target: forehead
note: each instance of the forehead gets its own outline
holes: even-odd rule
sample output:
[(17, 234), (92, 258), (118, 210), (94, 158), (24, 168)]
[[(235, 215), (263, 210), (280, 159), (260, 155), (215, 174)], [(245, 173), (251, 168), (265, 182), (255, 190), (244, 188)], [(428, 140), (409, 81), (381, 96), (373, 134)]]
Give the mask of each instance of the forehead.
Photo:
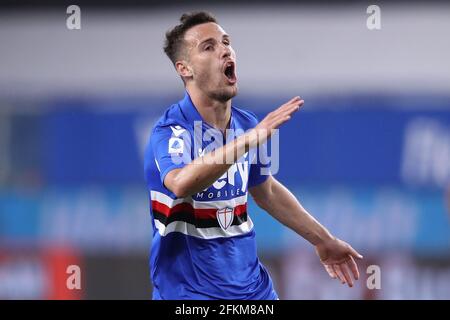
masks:
[(219, 25), (212, 22), (197, 25), (189, 29), (185, 34), (185, 39), (189, 44), (196, 45), (206, 39), (210, 38), (221, 39), (223, 35), (227, 35), (223, 28)]

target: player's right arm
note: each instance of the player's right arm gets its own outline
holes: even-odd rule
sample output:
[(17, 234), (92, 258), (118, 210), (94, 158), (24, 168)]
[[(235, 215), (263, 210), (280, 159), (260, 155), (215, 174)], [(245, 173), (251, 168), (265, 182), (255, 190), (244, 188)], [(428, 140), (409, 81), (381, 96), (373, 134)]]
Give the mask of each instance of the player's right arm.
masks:
[(278, 128), (284, 123), (290, 120), (292, 114), (298, 110), (303, 105), (304, 101), (297, 96), (293, 98), (266, 116), (256, 127), (232, 141), (217, 149), (202, 156), (197, 158), (185, 166), (181, 168), (174, 169), (167, 173), (164, 179), (164, 185), (179, 198), (182, 198), (199, 192), (209, 187), (218, 179), (241, 157), (252, 148), (265, 142), (270, 136), (273, 130)]

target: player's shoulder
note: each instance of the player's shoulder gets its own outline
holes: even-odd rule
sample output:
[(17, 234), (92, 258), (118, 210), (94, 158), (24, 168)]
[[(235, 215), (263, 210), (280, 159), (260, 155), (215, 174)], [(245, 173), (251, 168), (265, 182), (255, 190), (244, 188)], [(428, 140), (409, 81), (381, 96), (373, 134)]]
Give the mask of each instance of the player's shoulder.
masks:
[(190, 135), (187, 129), (188, 125), (184, 116), (181, 110), (179, 103), (175, 103), (166, 108), (166, 109), (162, 115), (157, 119), (150, 131), (150, 134), (146, 146), (146, 158), (149, 154), (149, 159), (154, 157), (150, 156), (153, 149), (154, 149), (164, 141), (168, 141), (172, 137), (179, 138), (183, 138), (187, 135)]
[(175, 103), (168, 107), (157, 121), (155, 124), (155, 127), (164, 127), (173, 125), (182, 124), (185, 120), (178, 103)]
[(237, 107), (233, 105), (232, 107), (233, 115), (236, 119), (238, 119), (241, 123), (249, 125), (250, 127), (254, 127), (259, 121), (258, 118), (255, 113), (247, 109), (244, 109), (240, 107)]
[(184, 116), (181, 110), (179, 103), (175, 103), (168, 107), (160, 118), (156, 122), (153, 127), (152, 133), (159, 132), (167, 130), (172, 127), (173, 128), (186, 128), (188, 125)]

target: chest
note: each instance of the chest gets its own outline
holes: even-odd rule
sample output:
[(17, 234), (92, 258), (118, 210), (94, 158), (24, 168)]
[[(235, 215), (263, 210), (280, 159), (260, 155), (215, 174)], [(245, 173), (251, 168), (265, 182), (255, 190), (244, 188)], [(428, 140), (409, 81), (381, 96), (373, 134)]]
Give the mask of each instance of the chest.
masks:
[[(224, 159), (224, 162), (231, 165), (228, 170), (209, 187), (198, 193), (193, 198), (198, 201), (207, 200), (225, 200), (246, 195), (247, 191), (251, 161), (253, 156), (252, 152), (247, 152), (236, 161), (231, 156), (230, 159)], [(223, 146), (243, 134), (245, 130), (228, 130), (224, 133), (214, 129), (202, 128), (202, 130), (194, 130), (192, 154), (193, 158), (200, 157)]]

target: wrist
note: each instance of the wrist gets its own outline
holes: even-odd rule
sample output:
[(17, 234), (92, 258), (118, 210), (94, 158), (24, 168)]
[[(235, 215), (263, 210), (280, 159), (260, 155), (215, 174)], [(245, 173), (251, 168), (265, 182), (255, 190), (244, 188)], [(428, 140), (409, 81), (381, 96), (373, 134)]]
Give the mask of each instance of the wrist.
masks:
[(324, 229), (315, 236), (312, 242), (312, 244), (315, 246), (319, 246), (331, 241), (337, 240), (336, 239), (328, 230)]
[(246, 150), (248, 150), (252, 148), (257, 146), (258, 142), (258, 133), (256, 129), (251, 129), (251, 130), (247, 132), (244, 136), (244, 141)]

